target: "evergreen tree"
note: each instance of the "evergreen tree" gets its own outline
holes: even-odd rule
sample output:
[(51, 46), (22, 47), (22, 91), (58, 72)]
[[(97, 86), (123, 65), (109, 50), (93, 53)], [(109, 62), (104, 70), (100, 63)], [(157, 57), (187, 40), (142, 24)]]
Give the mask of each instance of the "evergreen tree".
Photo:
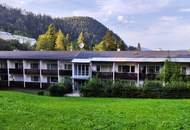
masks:
[(100, 42), (100, 43), (95, 45), (94, 50), (97, 51), (105, 51), (106, 47), (105, 42), (104, 41)]
[(79, 35), (78, 39), (77, 40), (78, 49), (82, 49), (78, 46), (81, 46), (79, 45), (83, 43), (84, 45), (83, 49), (81, 50), (84, 50), (88, 48), (88, 44), (87, 46), (85, 38), (84, 35), (84, 33), (82, 31)]
[(141, 51), (141, 46), (139, 42), (137, 47), (138, 51)]
[(55, 43), (55, 50), (66, 50), (66, 46), (64, 42), (65, 42), (64, 39), (65, 41), (64, 36), (64, 35), (60, 29), (57, 35), (57, 37)]
[(66, 50), (70, 51), (71, 49), (72, 51), (72, 45), (71, 41), (70, 36), (68, 33), (65, 38)]

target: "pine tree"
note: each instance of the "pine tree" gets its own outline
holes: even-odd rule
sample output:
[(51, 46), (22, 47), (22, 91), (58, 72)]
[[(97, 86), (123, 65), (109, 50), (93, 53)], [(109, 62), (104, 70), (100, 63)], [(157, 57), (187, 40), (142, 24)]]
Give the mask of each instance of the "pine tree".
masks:
[(51, 23), (48, 27), (48, 31), (46, 33), (49, 43), (48, 50), (54, 50), (56, 37), (56, 29), (54, 25), (52, 24)]
[(79, 49), (82, 49), (80, 48), (79, 47), (79, 46), (82, 42), (84, 45), (84, 46), (82, 50), (84, 50), (88, 48), (88, 44), (87, 46), (85, 38), (84, 35), (84, 33), (82, 31), (79, 35), (79, 36), (77, 40), (77, 44)]
[(72, 44), (70, 39), (70, 35), (68, 33), (65, 38), (66, 50), (70, 51), (71, 49), (72, 51)]
[(55, 43), (55, 50), (66, 50), (66, 45), (64, 43), (64, 35), (60, 29), (57, 35), (57, 37)]
[(141, 51), (141, 46), (139, 42), (137, 47), (138, 51)]

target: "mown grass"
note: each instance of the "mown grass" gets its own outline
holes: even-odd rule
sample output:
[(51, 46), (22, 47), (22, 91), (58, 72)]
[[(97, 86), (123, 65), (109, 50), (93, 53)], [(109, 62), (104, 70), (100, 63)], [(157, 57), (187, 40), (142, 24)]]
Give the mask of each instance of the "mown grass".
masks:
[(123, 130), (158, 130), (171, 130), (175, 129), (178, 130), (182, 129), (189, 130), (190, 128), (190, 100), (182, 100), (150, 99), (133, 99), (101, 98), (73, 98), (69, 97), (59, 98), (43, 96), (39, 96), (35, 95), (16, 92), (4, 91), (0, 91), (0, 130), (62, 130), (66, 129), (83, 130), (87, 129), (92, 130)]

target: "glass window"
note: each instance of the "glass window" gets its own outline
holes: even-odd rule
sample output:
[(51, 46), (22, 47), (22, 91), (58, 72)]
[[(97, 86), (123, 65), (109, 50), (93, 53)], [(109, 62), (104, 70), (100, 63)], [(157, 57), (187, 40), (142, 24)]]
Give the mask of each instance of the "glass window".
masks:
[(160, 66), (156, 66), (155, 68), (155, 72), (158, 73), (160, 72)]
[(39, 76), (31, 76), (31, 81), (38, 82), (39, 80)]
[(97, 65), (97, 72), (100, 72), (101, 70), (101, 66), (99, 65)]
[(0, 80), (4, 81), (8, 80), (8, 79), (7, 75), (0, 75)]
[(39, 64), (37, 63), (31, 63), (31, 69), (39, 69)]
[(134, 73), (135, 71), (135, 66), (131, 66), (131, 73)]
[(89, 67), (90, 66), (86, 65), (86, 74), (84, 75), (88, 76), (89, 74)]
[(0, 68), (5, 69), (7, 68), (7, 64), (3, 62), (0, 62)]
[(148, 66), (148, 73), (153, 74), (155, 73), (155, 66)]
[(127, 65), (128, 66), (123, 66), (122, 68), (122, 72), (127, 73), (131, 71), (129, 71), (130, 67)]
[(185, 75), (186, 75), (186, 67), (182, 67), (182, 74)]
[(57, 83), (58, 81), (58, 77), (47, 77), (47, 82), (50, 83)]
[(122, 66), (120, 64), (118, 67), (118, 72), (122, 72)]
[(65, 71), (66, 70), (72, 70), (72, 64), (64, 64)]
[(20, 63), (16, 62), (18, 63), (15, 63), (15, 69), (22, 69), (23, 68), (23, 64), (19, 62)]
[(47, 64), (47, 69), (50, 70), (57, 70), (57, 64), (55, 63), (51, 63), (53, 64)]

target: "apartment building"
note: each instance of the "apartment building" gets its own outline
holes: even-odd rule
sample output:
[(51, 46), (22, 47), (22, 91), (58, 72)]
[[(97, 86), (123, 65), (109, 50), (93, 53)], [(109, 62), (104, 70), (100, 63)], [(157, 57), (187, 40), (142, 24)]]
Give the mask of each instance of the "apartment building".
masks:
[(81, 84), (90, 79), (91, 77), (96, 76), (102, 79), (119, 80), (132, 80), (139, 84), (143, 83), (144, 79), (153, 80), (160, 74), (160, 71), (164, 64), (165, 60), (169, 59), (170, 61), (178, 63), (181, 67), (181, 71), (182, 75), (186, 76), (190, 75), (190, 51), (125, 51), (113, 52), (109, 51), (103, 52), (81, 51), (68, 51), (62, 52), (58, 51), (0, 51), (0, 86), (7, 87), (31, 88), (36, 89), (47, 89), (50, 84), (55, 83), (61, 82), (64, 78), (68, 77), (72, 79), (73, 91), (79, 91)]

